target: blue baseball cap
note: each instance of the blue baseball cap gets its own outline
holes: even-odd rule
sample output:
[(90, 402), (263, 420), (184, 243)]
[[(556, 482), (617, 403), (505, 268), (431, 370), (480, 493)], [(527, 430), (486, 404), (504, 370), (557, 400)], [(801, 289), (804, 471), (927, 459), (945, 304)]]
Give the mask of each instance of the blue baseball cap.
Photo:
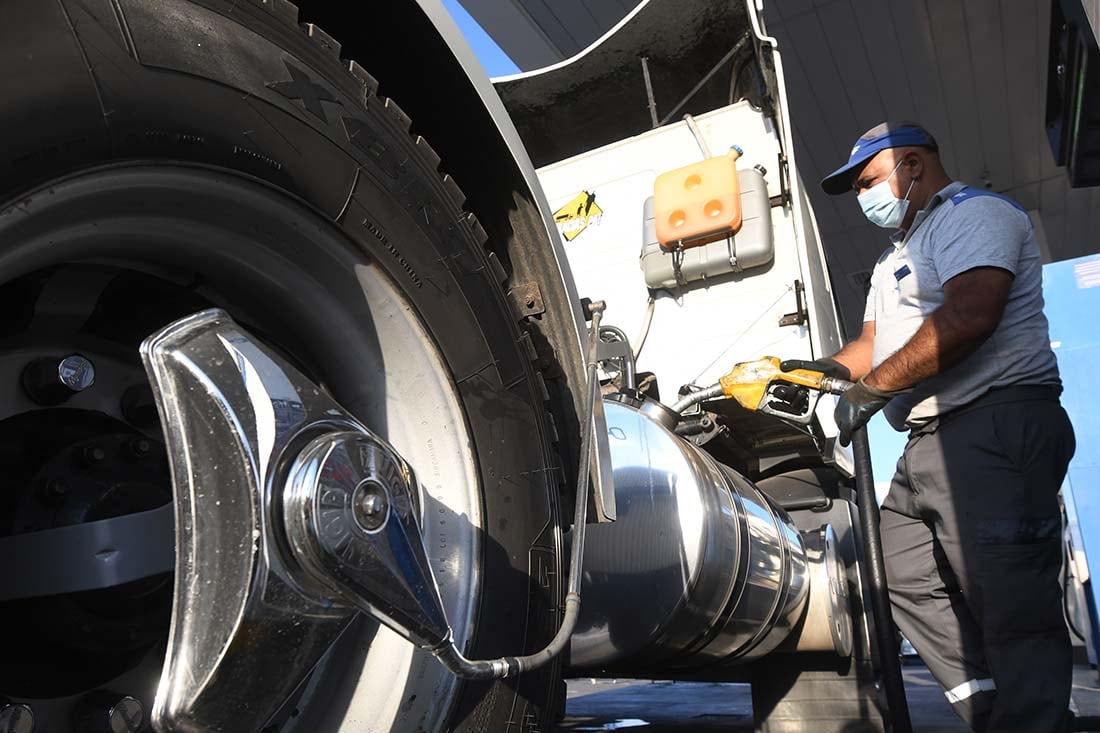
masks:
[(918, 146), (938, 150), (938, 145), (932, 135), (916, 122), (900, 121), (898, 122), (884, 122), (871, 128), (860, 137), (852, 148), (848, 162), (821, 181), (821, 186), (824, 192), (830, 195), (838, 195), (852, 190), (852, 182), (869, 160), (882, 150), (897, 147)]

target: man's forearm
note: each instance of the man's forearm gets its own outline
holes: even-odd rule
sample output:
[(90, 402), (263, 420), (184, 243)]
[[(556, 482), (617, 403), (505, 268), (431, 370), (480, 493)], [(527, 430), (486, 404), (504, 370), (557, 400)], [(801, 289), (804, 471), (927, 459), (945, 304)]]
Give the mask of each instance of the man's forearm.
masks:
[(991, 333), (992, 329), (968, 323), (966, 318), (948, 303), (931, 313), (913, 337), (900, 349), (867, 375), (865, 381), (870, 387), (890, 391), (908, 388), (947, 369), (972, 354)]
[(861, 338), (847, 344), (838, 352), (827, 358), (839, 362), (850, 371), (852, 380), (857, 380), (865, 376), (871, 371), (873, 348), (872, 344), (866, 343)]

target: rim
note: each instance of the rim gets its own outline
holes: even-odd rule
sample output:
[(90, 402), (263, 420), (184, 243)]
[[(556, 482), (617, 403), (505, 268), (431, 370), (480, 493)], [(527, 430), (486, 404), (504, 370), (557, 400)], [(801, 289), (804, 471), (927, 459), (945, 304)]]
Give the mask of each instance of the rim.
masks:
[[(408, 299), (384, 272), (328, 222), (282, 192), (232, 174), (198, 167), (144, 165), (98, 169), (54, 183), (0, 212), (0, 299), (16, 312), (0, 336), (0, 426), (0, 461), (25, 463), (10, 483), (3, 532), (9, 535), (146, 509), (169, 498), (160, 470), (159, 424), (142, 424), (139, 385), (146, 384), (136, 346), (145, 335), (172, 320), (205, 307), (220, 306), (285, 355), (408, 459), (421, 481), (425, 543), (459, 646), (470, 637), (478, 593), (478, 537), (482, 523), (477, 467), (461, 404), (443, 359)], [(428, 730), (442, 724), (458, 684), (434, 659), (378, 624), (361, 619), (348, 629), (276, 720), (280, 730), (388, 729), (395, 724)], [(150, 711), (169, 625), (159, 605), (141, 614), (141, 643), (54, 689), (0, 690), (14, 700), (30, 699), (40, 726), (71, 714), (93, 689), (134, 696)], [(79, 353), (95, 366), (95, 384), (53, 406), (27, 382), (27, 363)], [(53, 611), (44, 618), (15, 614), (14, 621), (41, 634), (74, 627), (66, 643), (79, 646), (89, 632), (79, 624), (67, 626), (76, 593), (31, 603)], [(139, 597), (161, 599), (171, 582), (163, 576), (91, 592), (132, 612)], [(59, 497), (46, 469), (77, 465), (84, 465), (66, 481), (74, 486)], [(88, 445), (97, 441), (107, 458), (89, 469)], [(13, 457), (4, 447), (37, 445), (37, 454)], [(139, 439), (152, 444), (142, 463), (132, 459)], [(99, 494), (85, 486), (96, 483), (115, 488)], [(37, 660), (16, 657), (13, 663), (26, 669)], [(0, 604), (0, 614), (13, 611), (12, 602)]]

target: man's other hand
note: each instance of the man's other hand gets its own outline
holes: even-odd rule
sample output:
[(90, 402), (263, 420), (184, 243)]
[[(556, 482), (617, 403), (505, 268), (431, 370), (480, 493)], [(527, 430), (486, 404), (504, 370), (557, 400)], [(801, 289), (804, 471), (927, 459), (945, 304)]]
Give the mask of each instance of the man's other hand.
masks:
[(834, 413), (834, 417), (839, 429), (839, 440), (842, 446), (850, 445), (852, 433), (865, 425), (875, 413), (882, 409), (893, 395), (887, 392), (869, 386), (861, 379), (855, 385), (840, 396)]
[(829, 377), (839, 378), (848, 381), (852, 381), (850, 370), (843, 364), (831, 358), (826, 357), (812, 361), (808, 360), (792, 359), (782, 361), (780, 365), (781, 370), (785, 372), (800, 369), (820, 372)]

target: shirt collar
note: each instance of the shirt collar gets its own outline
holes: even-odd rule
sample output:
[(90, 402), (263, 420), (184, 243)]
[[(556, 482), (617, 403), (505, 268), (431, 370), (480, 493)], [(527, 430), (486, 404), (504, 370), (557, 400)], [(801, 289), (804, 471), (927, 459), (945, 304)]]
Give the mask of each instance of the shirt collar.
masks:
[(965, 188), (967, 184), (957, 181), (953, 181), (934, 194), (925, 207), (917, 213), (911, 226), (908, 230), (898, 229), (889, 237), (891, 242), (898, 250), (906, 243), (912, 234), (931, 214), (939, 205)]

